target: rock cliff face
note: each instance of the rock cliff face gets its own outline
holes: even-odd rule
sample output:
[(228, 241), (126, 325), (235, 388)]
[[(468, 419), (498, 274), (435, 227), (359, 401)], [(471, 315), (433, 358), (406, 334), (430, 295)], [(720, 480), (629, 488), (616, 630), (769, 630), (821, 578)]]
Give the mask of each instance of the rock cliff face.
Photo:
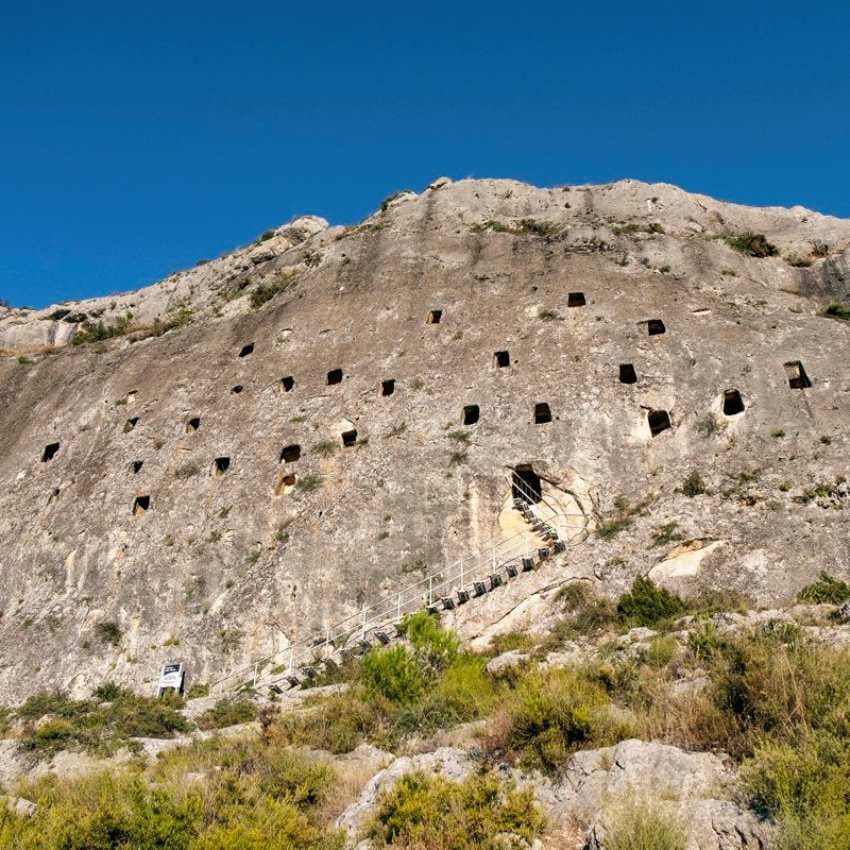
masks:
[(668, 186), (625, 181), (609, 185), (540, 189), (510, 181), (438, 181), (418, 195), (404, 192), (356, 227), (341, 228), (309, 216), (271, 232), (260, 242), (134, 293), (0, 315), (0, 504), (0, 692), (9, 703), (45, 686), (85, 693), (106, 678), (148, 690), (162, 662), (181, 657), (196, 681), (207, 681), (356, 611), (377, 594), (409, 584), (426, 569), (466, 556), (484, 555), (510, 534), (510, 471), (520, 467), (587, 517), (587, 529), (557, 562), (562, 573), (594, 577), (599, 591), (620, 592), (640, 573), (687, 593), (705, 587), (743, 591), (759, 602), (782, 601), (823, 569), (850, 578), (848, 453), (850, 324), (826, 311), (850, 300), (850, 223), (802, 209), (757, 209), (725, 204)]

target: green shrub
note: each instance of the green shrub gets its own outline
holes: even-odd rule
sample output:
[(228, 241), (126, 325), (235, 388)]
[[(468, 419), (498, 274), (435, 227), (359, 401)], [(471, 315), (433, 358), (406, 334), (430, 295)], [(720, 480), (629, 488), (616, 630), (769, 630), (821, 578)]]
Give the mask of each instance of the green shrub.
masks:
[(402, 632), (410, 641), (415, 651), (424, 657), (427, 662), (436, 667), (444, 666), (456, 657), (460, 649), (460, 640), (453, 632), (442, 628), (438, 620), (427, 612), (422, 611), (406, 616), (402, 623), (401, 628)]
[(365, 833), (376, 848), (385, 847), (412, 850), (501, 850), (509, 846), (504, 841), (504, 834), (514, 835), (527, 846), (541, 830), (544, 824), (543, 817), (530, 790), (517, 791), (512, 785), (503, 786), (492, 776), (475, 775), (461, 782), (451, 782), (441, 777), (417, 772), (404, 775), (389, 790), (382, 792), (377, 802), (377, 810), (365, 825)]
[(125, 335), (130, 331), (131, 327), (132, 314), (128, 313), (124, 316), (117, 318), (113, 324), (105, 325), (101, 320), (94, 324), (86, 321), (75, 333), (71, 340), (72, 344), (76, 346), (94, 342), (102, 342), (112, 338)]
[(293, 274), (282, 274), (270, 281), (258, 284), (252, 291), (250, 297), (250, 304), (255, 309), (260, 307), (288, 288), (293, 280)]
[(283, 800), (272, 800), (242, 813), (225, 824), (214, 824), (192, 845), (191, 850), (289, 850), (341, 850), (345, 837), (339, 832), (313, 823), (291, 803)]
[(827, 733), (805, 733), (792, 743), (781, 743), (765, 739), (757, 746), (753, 757), (745, 762), (741, 770), (741, 780), (750, 804), (756, 811), (773, 819), (778, 825), (777, 847), (781, 850), (842, 850), (850, 845), (850, 754), (847, 741)]
[(664, 667), (674, 658), (678, 651), (679, 645), (675, 638), (670, 635), (660, 635), (653, 638), (644, 654), (644, 658), (647, 664), (653, 667), (659, 668)]
[(489, 739), (488, 746), (492, 752), (517, 750), (527, 766), (553, 770), (564, 763), (572, 751), (587, 746), (604, 746), (626, 737), (631, 730), (615, 721), (610, 710), (610, 701), (604, 688), (583, 672), (570, 669), (553, 668), (544, 672), (532, 671), (524, 676), (507, 698), (504, 708), (505, 721)]
[(251, 699), (236, 697), (238, 698), (221, 699), (212, 707), (199, 715), (196, 719), (198, 727), (205, 730), (217, 729), (249, 722), (256, 719), (258, 711), (257, 706)]
[[(189, 722), (176, 710), (183, 704), (179, 698), (154, 699), (142, 697), (107, 682), (99, 691), (101, 695), (98, 699), (77, 701), (70, 700), (58, 693), (44, 693), (33, 696), (17, 710), (17, 716), (28, 723), (21, 737), (21, 747), (35, 753), (48, 755), (63, 749), (81, 749), (98, 754), (108, 754), (127, 744), (129, 739), (135, 737), (172, 737), (175, 733), (189, 731)], [(46, 715), (54, 716), (37, 727), (31, 723)]]
[(825, 572), (821, 572), (819, 579), (803, 587), (798, 594), (797, 599), (801, 602), (817, 604), (825, 603), (840, 604), (850, 599), (850, 585), (829, 575)]
[(497, 655), (507, 652), (514, 651), (529, 651), (536, 646), (537, 641), (533, 636), (524, 632), (516, 631), (494, 636), (490, 641), (490, 646)]
[(757, 234), (748, 232), (743, 234), (726, 237), (727, 244), (735, 250), (748, 256), (759, 258), (764, 258), (778, 255), (776, 247), (769, 242), (763, 234)]
[(348, 753), (365, 741), (387, 741), (392, 739), (392, 726), (396, 713), (394, 705), (376, 695), (369, 699), (356, 687), (347, 692), (326, 698), (305, 713), (288, 712), (282, 715), (275, 722), (276, 733), (289, 744), (327, 750), (333, 753)]
[(120, 643), (122, 633), (119, 625), (113, 621), (102, 621), (95, 624), (94, 630), (96, 636), (101, 642), (116, 646)]
[(473, 720), (486, 714), (492, 707), (495, 701), (495, 692), (493, 682), (486, 670), (486, 660), (479, 656), (467, 653), (458, 656), (452, 661), (439, 678), (434, 689), (430, 693), (429, 701), (432, 707), (440, 710), (434, 714), (446, 725)]
[(558, 648), (568, 641), (579, 637), (596, 633), (609, 627), (617, 622), (616, 613), (610, 601), (603, 597), (595, 596), (585, 584), (573, 583), (561, 587), (556, 598), (564, 607), (568, 614), (557, 622), (550, 633), (541, 644), (538, 651), (541, 655)]
[[(91, 774), (63, 782), (49, 776), (21, 790), (38, 806), (33, 817), (18, 817), (0, 808), (0, 847), (21, 850), (229, 850), (248, 848), (284, 848), (288, 850), (340, 850), (344, 836), (320, 822), (314, 808), (324, 800), (334, 775), (328, 767), (314, 764), (281, 748), (278, 743), (254, 740), (213, 739), (161, 755), (150, 781), (144, 774), (131, 771)], [(201, 777), (187, 785), (184, 773), (192, 769)]]
[(420, 698), (426, 684), (426, 677), (418, 663), (403, 646), (398, 645), (390, 647), (373, 649), (363, 658), (361, 668), (361, 680), (369, 694), (377, 694), (393, 703), (401, 705), (408, 704)]
[(832, 317), (846, 321), (850, 321), (850, 306), (839, 304), (833, 304), (828, 307), (826, 311), (826, 315)]
[(605, 834), (605, 850), (686, 850), (688, 834), (685, 824), (674, 815), (666, 812), (653, 801), (639, 800), (630, 800), (611, 814), (609, 824)]
[(640, 626), (653, 626), (663, 620), (671, 618), (683, 613), (685, 606), (679, 598), (666, 590), (658, 587), (647, 577), (637, 577), (634, 581), (630, 592), (620, 597), (617, 606), (617, 611), (620, 618), (625, 624)]
[(706, 485), (698, 470), (693, 470), (684, 480), (682, 487), (682, 492), (689, 497), (694, 497), (706, 493)]

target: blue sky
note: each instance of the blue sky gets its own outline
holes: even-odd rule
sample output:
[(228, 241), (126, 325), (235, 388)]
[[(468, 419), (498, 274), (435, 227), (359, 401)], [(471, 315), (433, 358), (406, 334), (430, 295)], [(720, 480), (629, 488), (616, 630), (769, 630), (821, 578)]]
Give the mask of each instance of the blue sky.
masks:
[(730, 200), (756, 204), (801, 204), (832, 214), (850, 216), (850, 7), (840, 2), (584, 3), (297, 3), (41, 3), (30, 9), (0, 1), (0, 296), (13, 304), (33, 305), (136, 288), (198, 260), (217, 255), (300, 213), (319, 213), (335, 223), (355, 222), (396, 189), (420, 189), (438, 175), (517, 178), (542, 185), (634, 178), (668, 182)]

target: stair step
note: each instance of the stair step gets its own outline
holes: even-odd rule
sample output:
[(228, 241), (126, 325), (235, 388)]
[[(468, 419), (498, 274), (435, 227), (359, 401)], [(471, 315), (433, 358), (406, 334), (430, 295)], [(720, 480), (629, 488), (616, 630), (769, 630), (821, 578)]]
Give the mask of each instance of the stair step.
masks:
[(521, 562), (522, 564), (522, 568), (524, 572), (531, 571), (534, 569), (534, 563), (532, 557), (523, 557)]
[(440, 601), (441, 601), (444, 610), (454, 610), (455, 606), (455, 600), (451, 597), (442, 597)]
[(389, 644), (391, 640), (390, 636), (383, 631), (375, 631), (375, 636), (379, 642), (385, 645)]
[(505, 567), (507, 574), (510, 578), (515, 578), (518, 574), (518, 569), (516, 563), (508, 563)]
[(464, 589), (458, 589), (457, 594), (457, 604), (460, 605), (464, 604), (469, 601), (470, 596), (468, 591)]
[(473, 585), (476, 596), (481, 596), (487, 594), (487, 589), (485, 583), (481, 581), (474, 581)]
[(540, 561), (545, 561), (550, 555), (550, 551), (548, 547), (542, 547), (537, 550), (538, 557)]

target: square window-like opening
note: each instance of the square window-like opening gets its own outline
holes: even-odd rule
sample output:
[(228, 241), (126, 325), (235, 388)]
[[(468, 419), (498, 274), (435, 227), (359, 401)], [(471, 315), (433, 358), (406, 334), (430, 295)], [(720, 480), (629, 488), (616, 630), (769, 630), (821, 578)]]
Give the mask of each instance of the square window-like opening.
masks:
[(633, 364), (620, 364), (619, 369), (619, 382), (626, 384), (633, 384), (637, 382), (637, 376)]
[(330, 370), (327, 374), (327, 385), (335, 385), (341, 383), (343, 379), (343, 370), (338, 368)]
[(652, 436), (656, 436), (671, 427), (671, 421), (668, 412), (663, 410), (652, 410), (648, 412), (648, 422)]
[(220, 476), (227, 472), (230, 466), (230, 457), (225, 456), (215, 458), (213, 466), (213, 474), (216, 476)]
[(280, 457), (280, 461), (286, 463), (296, 462), (300, 459), (301, 453), (301, 447), (297, 444), (292, 444), (284, 447), (281, 452)]
[(801, 361), (788, 361), (784, 365), (790, 388), (799, 389), (810, 388), (812, 385), (809, 379)]
[(48, 462), (54, 458), (60, 449), (60, 442), (57, 442), (46, 445), (43, 451), (41, 459), (42, 462)]
[(494, 366), (497, 368), (508, 368), (510, 365), (510, 356), (509, 352), (505, 350), (506, 351), (498, 351), (494, 353)]
[(658, 335), (663, 334), (667, 331), (664, 322), (660, 319), (651, 319), (646, 322), (648, 335)]
[(200, 428), (201, 421), (200, 417), (192, 417), (187, 421), (186, 426), (186, 433), (191, 433), (196, 431)]
[(350, 447), (356, 445), (357, 435), (357, 431), (352, 429), (341, 433), (342, 443), (344, 447)]
[(135, 497), (132, 508), (132, 512), (134, 515), (146, 512), (150, 507), (151, 503), (151, 499), (149, 495), (142, 495)]
[(395, 380), (393, 379), (383, 380), (381, 386), (381, 395), (386, 397), (392, 395), (395, 389)]
[(586, 305), (586, 300), (583, 292), (570, 292), (568, 295), (568, 299), (567, 304), (568, 308), (582, 307)]
[(549, 404), (547, 403), (536, 403), (534, 410), (534, 420), (535, 424), (544, 424), (552, 422), (552, 416)]
[(131, 472), (135, 475), (139, 473), (144, 465), (144, 461), (140, 460), (136, 460), (131, 463), (130, 468)]
[(478, 405), (466, 405), (463, 409), (462, 418), (463, 424), (468, 426), (476, 424), (479, 420), (480, 414), (480, 410)]
[(252, 354), (254, 350), (254, 343), (252, 342), (247, 344), (246, 344), (241, 348), (238, 357), (243, 358)]
[(723, 413), (727, 416), (732, 416), (743, 413), (745, 410), (744, 402), (740, 392), (736, 389), (732, 389), (724, 391), (723, 402)]
[(426, 324), (439, 324), (442, 318), (443, 312), (442, 310), (431, 310), (428, 314), (426, 320)]

